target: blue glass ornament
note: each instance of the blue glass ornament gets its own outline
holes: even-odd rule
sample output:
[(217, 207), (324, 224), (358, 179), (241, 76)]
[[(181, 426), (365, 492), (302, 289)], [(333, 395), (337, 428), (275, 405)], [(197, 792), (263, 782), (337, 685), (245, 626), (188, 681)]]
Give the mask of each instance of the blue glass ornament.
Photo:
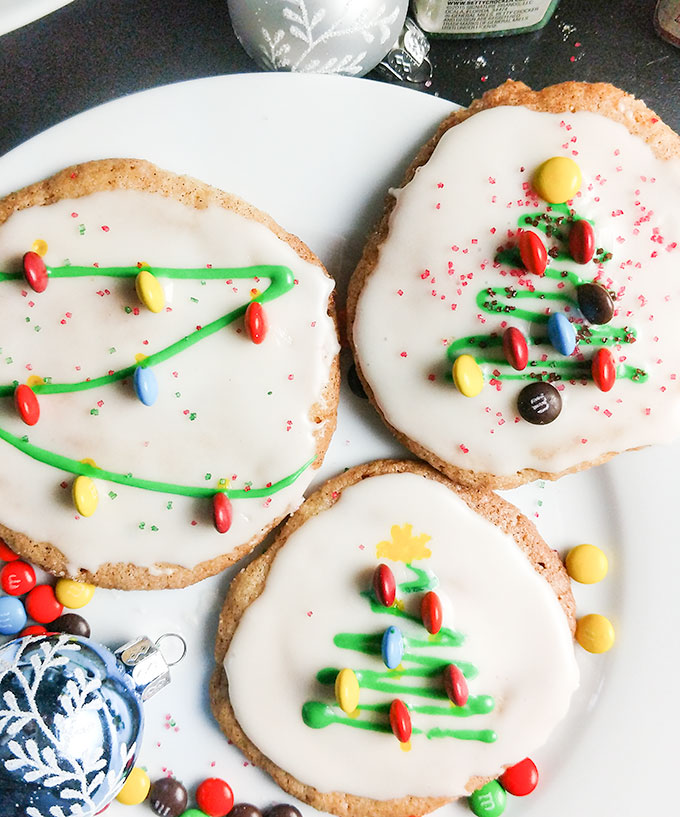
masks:
[(3, 817), (85, 817), (101, 810), (115, 797), (135, 763), (143, 728), (142, 701), (169, 682), (168, 666), (157, 648), (147, 638), (140, 638), (113, 653), (90, 639), (66, 634), (18, 638), (0, 647), (0, 787)]

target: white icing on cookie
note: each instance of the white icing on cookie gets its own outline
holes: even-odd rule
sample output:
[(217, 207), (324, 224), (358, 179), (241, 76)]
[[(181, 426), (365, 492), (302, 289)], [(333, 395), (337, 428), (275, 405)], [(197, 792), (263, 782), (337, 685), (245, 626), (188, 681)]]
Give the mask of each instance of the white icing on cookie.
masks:
[[(550, 114), (503, 106), (478, 113), (446, 132), (429, 161), (396, 196), (388, 237), (380, 249), (379, 260), (360, 294), (353, 334), (363, 373), (385, 417), (396, 429), (444, 461), (461, 468), (509, 476), (526, 467), (555, 473), (612, 452), (670, 440), (680, 434), (680, 276), (680, 161), (658, 161), (648, 146), (620, 125), (593, 113)], [(569, 156), (579, 164), (584, 181), (572, 204), (578, 215), (593, 221), (596, 246), (613, 253), (610, 262), (581, 266), (570, 260), (550, 264), (591, 279), (600, 272), (602, 283), (618, 294), (612, 327), (632, 327), (637, 333), (636, 343), (610, 345), (616, 361), (643, 369), (650, 376), (645, 384), (619, 378), (609, 393), (600, 392), (593, 382), (558, 382), (563, 404), (561, 415), (549, 425), (537, 427), (518, 418), (517, 394), (530, 380), (493, 381), (495, 364), (482, 364), (486, 386), (476, 398), (465, 397), (454, 388), (446, 348), (457, 339), (516, 326), (528, 337), (540, 330), (510, 313), (487, 314), (475, 298), (488, 287), (512, 286), (521, 291), (532, 285), (541, 291), (562, 292), (575, 301), (574, 285), (531, 275), (512, 276), (508, 264), (494, 263), (498, 245), (516, 242), (519, 218), (547, 207), (530, 190), (531, 175), (544, 160), (557, 155)], [(506, 301), (510, 304), (537, 309), (565, 309), (554, 301)], [(530, 347), (530, 359), (560, 358), (550, 345)], [(582, 343), (579, 348), (587, 363), (597, 350)], [(580, 323), (581, 316), (575, 305), (568, 314)], [(504, 362), (499, 346), (493, 352)]]
[[(265, 755), (303, 783), (324, 792), (336, 791), (377, 799), (417, 796), (459, 796), (472, 775), (499, 775), (504, 765), (517, 762), (541, 745), (566, 712), (579, 680), (572, 640), (564, 612), (548, 583), (538, 576), (513, 539), (467, 507), (451, 490), (439, 483), (408, 473), (375, 476), (345, 489), (334, 507), (313, 517), (291, 535), (273, 562), (263, 593), (242, 615), (224, 662), (234, 714), (248, 737)], [(336, 633), (381, 634), (394, 624), (407, 636), (428, 640), (428, 634), (419, 623), (374, 610), (362, 592), (370, 589), (373, 571), (380, 561), (391, 566), (398, 584), (415, 578), (404, 562), (376, 556), (378, 543), (389, 541), (394, 526), (412, 525), (412, 537), (430, 536), (424, 543), (432, 556), (412, 561), (415, 566), (432, 572), (438, 578), (444, 627), (464, 633), (465, 642), (459, 647), (406, 648), (409, 653), (472, 662), (480, 673), (468, 682), (470, 695), (492, 695), (496, 702), (492, 712), (462, 718), (413, 712), (412, 750), (405, 753), (392, 733), (374, 732), (337, 723), (314, 729), (302, 722), (301, 709), (309, 699), (330, 704), (337, 715), (344, 715), (334, 703), (333, 687), (316, 682), (317, 673), (324, 668), (387, 671), (379, 655), (367, 655), (334, 645)], [(394, 696), (414, 707), (429, 704), (451, 708), (447, 700), (434, 700), (407, 693), (403, 687), (432, 683), (419, 678), (400, 678), (398, 669), (392, 674), (399, 692), (389, 693), (362, 688), (359, 704), (389, 704)], [(495, 730), (497, 742), (427, 737), (414, 731), (433, 728)], [(402, 589), (396, 596), (405, 600), (406, 611), (417, 615), (423, 592), (406, 596)], [(406, 670), (419, 665), (405, 658)], [(363, 711), (359, 719), (373, 716)]]
[[(85, 391), (40, 396), (41, 418), (31, 429), (19, 420), (11, 398), (0, 399), (0, 427), (39, 446), (77, 460), (90, 457), (102, 468), (147, 479), (217, 489), (219, 479), (226, 478), (234, 489), (265, 487), (294, 473), (315, 455), (317, 426), (310, 409), (320, 401), (338, 346), (334, 325), (327, 313), (333, 282), (317, 267), (300, 259), (292, 249), (263, 225), (215, 205), (200, 211), (159, 195), (121, 189), (17, 212), (0, 229), (0, 271), (20, 271), (22, 256), (38, 238), (48, 242), (47, 265), (133, 266), (141, 261), (157, 267), (236, 267), (273, 264), (290, 266), (297, 283), (290, 291), (264, 305), (270, 328), (263, 344), (255, 346), (245, 335), (242, 318), (153, 368), (161, 390), (155, 404), (147, 408), (136, 397), (130, 379)], [(270, 280), (232, 279), (228, 274), (221, 280), (173, 280), (159, 276), (165, 292), (166, 310), (154, 315), (138, 301), (133, 280), (99, 277), (50, 279), (46, 292), (34, 293), (23, 280), (0, 282), (0, 324), (3, 328), (0, 358), (0, 384), (23, 383), (33, 374), (62, 384), (97, 377), (134, 364), (136, 354), (150, 355), (250, 300), (252, 288), (266, 289)], [(8, 527), (59, 547), (73, 568), (95, 569), (104, 562), (131, 562), (139, 566), (171, 563), (192, 567), (250, 540), (276, 518), (296, 508), (314, 473), (308, 468), (295, 483), (268, 498), (234, 500), (232, 529), (222, 536), (212, 526), (212, 502), (98, 481), (99, 505), (93, 517), (78, 518), (70, 498), (72, 475), (37, 462), (1, 440), (2, 466), (0, 470), (1, 521)]]

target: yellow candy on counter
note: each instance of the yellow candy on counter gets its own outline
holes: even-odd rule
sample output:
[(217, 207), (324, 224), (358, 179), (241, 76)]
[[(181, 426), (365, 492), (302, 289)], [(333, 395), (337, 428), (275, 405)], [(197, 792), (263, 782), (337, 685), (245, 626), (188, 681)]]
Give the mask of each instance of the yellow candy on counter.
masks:
[(127, 778), (122, 788), (115, 799), (124, 805), (134, 806), (142, 803), (146, 798), (149, 792), (151, 783), (148, 775), (144, 770), (139, 767), (134, 767)]
[(73, 500), (77, 511), (82, 517), (88, 517), (94, 514), (98, 504), (98, 493), (94, 481), (89, 477), (80, 474), (74, 481), (72, 491)]
[(82, 607), (90, 602), (95, 591), (95, 586), (91, 584), (64, 578), (61, 578), (56, 581), (55, 592), (57, 600), (65, 607), (71, 609), (77, 609)]
[(140, 300), (151, 312), (156, 313), (162, 311), (165, 306), (165, 297), (163, 289), (160, 283), (150, 271), (146, 269), (142, 269), (137, 275), (135, 285), (137, 294)]
[(465, 397), (476, 397), (481, 391), (484, 384), (484, 377), (481, 369), (472, 355), (463, 354), (456, 358), (453, 365), (452, 374), (455, 386)]
[(604, 616), (597, 614), (589, 614), (577, 620), (576, 632), (575, 636), (578, 643), (586, 650), (591, 653), (603, 653), (608, 651), (613, 646), (615, 639), (615, 632), (612, 623)]
[(335, 686), (335, 693), (338, 704), (345, 713), (350, 714), (356, 711), (359, 702), (360, 688), (356, 675), (351, 668), (345, 668), (340, 671), (336, 677)]
[(565, 558), (565, 566), (570, 577), (579, 583), (588, 584), (594, 584), (604, 579), (608, 571), (608, 559), (602, 550), (592, 544), (582, 544), (571, 549)]
[(582, 181), (581, 171), (577, 163), (568, 157), (558, 156), (549, 159), (542, 163), (535, 172), (533, 179), (533, 186), (536, 193), (547, 202), (552, 204), (565, 202), (573, 198), (580, 188)]

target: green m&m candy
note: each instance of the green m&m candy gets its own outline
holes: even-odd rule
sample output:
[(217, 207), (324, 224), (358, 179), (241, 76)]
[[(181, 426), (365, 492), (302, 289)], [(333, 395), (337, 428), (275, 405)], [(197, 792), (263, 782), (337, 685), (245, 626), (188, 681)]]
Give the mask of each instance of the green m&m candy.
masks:
[(506, 793), (502, 786), (495, 780), (493, 780), (471, 794), (468, 800), (472, 812), (479, 817), (499, 817), (504, 812), (506, 804)]

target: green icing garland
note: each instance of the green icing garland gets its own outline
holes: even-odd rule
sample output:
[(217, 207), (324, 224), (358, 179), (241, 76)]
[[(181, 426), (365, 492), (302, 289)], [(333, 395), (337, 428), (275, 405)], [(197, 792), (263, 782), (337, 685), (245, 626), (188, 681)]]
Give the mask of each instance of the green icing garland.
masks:
[[(26, 455), (49, 466), (77, 475), (81, 475), (147, 490), (193, 497), (213, 497), (218, 491), (233, 499), (266, 497), (292, 484), (314, 461), (314, 457), (293, 473), (266, 487), (258, 488), (216, 490), (205, 486), (191, 486), (143, 479), (127, 474), (110, 471), (66, 457), (31, 444), (27, 436), (19, 437), (0, 427), (0, 438)], [(262, 265), (234, 268), (152, 268), (147, 265), (122, 267), (90, 267), (69, 265), (48, 268), (49, 279), (90, 277), (135, 278), (143, 268), (159, 277), (189, 280), (214, 280), (258, 278), (270, 278), (270, 285), (252, 301), (264, 303), (280, 297), (292, 289), (295, 283), (292, 270), (286, 266)], [(226, 314), (135, 364), (108, 375), (72, 383), (58, 383), (48, 382), (31, 386), (36, 395), (76, 392), (107, 385), (131, 377), (138, 366), (145, 368), (164, 362), (229, 325), (245, 314), (249, 301)], [(15, 380), (12, 384), (0, 385), (0, 397), (12, 397), (18, 384)], [(23, 273), (0, 273), (0, 283), (23, 279)]]

